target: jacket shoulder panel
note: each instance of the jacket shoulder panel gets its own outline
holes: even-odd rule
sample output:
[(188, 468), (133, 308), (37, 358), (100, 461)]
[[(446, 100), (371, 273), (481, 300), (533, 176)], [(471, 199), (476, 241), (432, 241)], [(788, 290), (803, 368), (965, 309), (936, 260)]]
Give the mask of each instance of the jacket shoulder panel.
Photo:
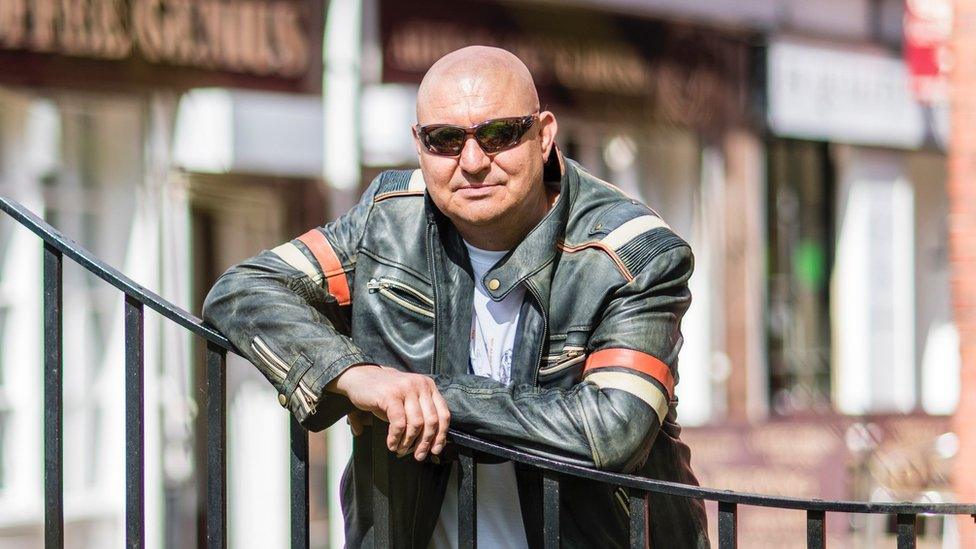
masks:
[(633, 276), (643, 271), (655, 257), (669, 250), (682, 246), (687, 246), (686, 242), (666, 227), (657, 227), (638, 235), (624, 243), (616, 249), (616, 253), (620, 260), (628, 269)]
[(566, 241), (562, 247), (564, 252), (574, 252), (589, 248), (603, 251), (613, 262), (625, 279), (630, 280), (644, 269), (659, 254), (687, 243), (673, 232), (670, 227), (655, 210), (607, 183), (583, 172), (581, 179), (580, 198), (585, 202), (577, 218), (578, 224), (575, 230), (569, 231), (569, 236), (576, 242)]
[(427, 273), (427, 264), (425, 244), (425, 236), (428, 220), (425, 209), (423, 180), (419, 170), (390, 170), (382, 173), (373, 200), (369, 219), (360, 246), (360, 251), (373, 258), (408, 268), (423, 273)]
[(391, 170), (384, 173), (379, 187), (374, 197), (374, 203), (391, 198), (405, 196), (421, 196), (425, 193), (426, 186), (420, 169), (414, 170)]

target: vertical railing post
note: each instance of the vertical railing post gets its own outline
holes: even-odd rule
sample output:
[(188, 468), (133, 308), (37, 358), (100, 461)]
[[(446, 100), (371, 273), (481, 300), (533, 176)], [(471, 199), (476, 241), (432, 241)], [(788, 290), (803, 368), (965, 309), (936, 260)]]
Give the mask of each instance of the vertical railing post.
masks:
[(45, 243), (43, 249), (44, 365), (44, 446), (45, 548), (63, 548), (63, 355), (62, 314), (63, 310), (62, 253), (52, 245)]
[(633, 549), (642, 549), (649, 546), (647, 523), (647, 504), (646, 493), (640, 490), (630, 489), (629, 494), (630, 524), (630, 547)]
[(477, 472), (472, 450), (468, 448), (461, 448), (459, 454), (458, 487), (458, 547), (464, 549), (474, 549), (477, 545)]
[(735, 549), (737, 546), (737, 507), (735, 503), (719, 501), (719, 518), (718, 522), (719, 536), (719, 549)]
[(372, 467), (372, 504), (374, 528), (374, 546), (379, 547), (396, 547), (397, 543), (391, 510), (390, 489), (390, 467), (391, 453), (387, 447), (386, 441), (390, 424), (379, 421), (374, 421), (371, 430), (372, 445), (371, 449)]
[(308, 549), (309, 543), (309, 450), (308, 431), (292, 416), (290, 420), (291, 460), (291, 549)]
[(544, 469), (543, 474), (543, 546), (547, 549), (558, 549), (561, 543), (560, 522), (560, 490), (558, 473)]
[(898, 549), (915, 549), (916, 545), (916, 534), (917, 516), (914, 514), (897, 514), (897, 545)]
[(226, 351), (215, 343), (207, 342), (206, 366), (207, 450), (207, 496), (206, 531), (207, 547), (211, 549), (223, 549), (226, 545), (226, 371)]
[(825, 523), (825, 512), (816, 510), (807, 510), (807, 545), (808, 549), (824, 549), (826, 546)]
[(126, 477), (126, 547), (131, 548), (140, 548), (144, 546), (144, 369), (144, 311), (142, 303), (126, 293), (124, 305), (125, 329), (125, 391)]

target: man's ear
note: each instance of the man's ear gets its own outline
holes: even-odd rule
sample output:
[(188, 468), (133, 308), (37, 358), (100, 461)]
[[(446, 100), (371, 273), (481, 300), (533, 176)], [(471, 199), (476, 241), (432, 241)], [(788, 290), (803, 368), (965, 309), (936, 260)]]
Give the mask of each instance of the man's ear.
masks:
[(552, 154), (558, 129), (558, 124), (555, 115), (549, 111), (542, 111), (539, 115), (541, 150), (544, 161), (549, 159), (549, 155)]

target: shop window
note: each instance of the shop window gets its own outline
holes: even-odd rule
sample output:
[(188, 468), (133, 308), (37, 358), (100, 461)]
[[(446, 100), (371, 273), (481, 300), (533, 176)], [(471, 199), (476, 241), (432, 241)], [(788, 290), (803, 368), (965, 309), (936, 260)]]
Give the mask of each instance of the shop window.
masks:
[(7, 427), (9, 414), (5, 408), (5, 403), (0, 402), (0, 492), (7, 486), (7, 476), (6, 463), (7, 449), (6, 445), (8, 432)]
[(8, 300), (9, 288), (5, 287), (4, 266), (9, 263), (7, 257), (13, 235), (13, 222), (4, 214), (0, 214), (0, 493), (8, 484), (7, 472), (8, 452), (9, 425), (11, 414), (8, 402), (8, 394), (11, 389), (7, 381), (7, 353), (3, 352), (8, 331), (8, 321), (10, 314), (10, 305)]
[[(9, 315), (9, 307), (0, 302), (0, 347), (2, 347), (7, 333), (6, 334), (7, 319)], [(5, 366), (4, 353), (0, 352), (0, 399), (3, 398), (6, 377), (5, 374)]]
[[(9, 314), (9, 307), (6, 301), (6, 291), (4, 287), (4, 266), (6, 263), (7, 253), (10, 241), (12, 238), (12, 222), (8, 219), (4, 219), (0, 218), (0, 349), (4, 348), (6, 322)], [(0, 399), (2, 399), (4, 394), (5, 378), (5, 353), (0, 352)], [(3, 454), (0, 450), (0, 461), (2, 461)], [(0, 214), (1, 217), (6, 215)]]
[(13, 222), (6, 218), (6, 214), (2, 214), (4, 218), (0, 218), (0, 283), (3, 283), (3, 266), (7, 256), (7, 252), (13, 233), (12, 226)]
[(104, 452), (103, 427), (104, 419), (101, 407), (96, 404), (88, 410), (87, 415), (85, 428), (87, 431), (87, 439), (90, 443), (92, 458), (85, 463), (84, 478), (84, 486), (90, 488), (96, 487), (100, 479), (99, 472), (99, 467), (102, 462), (101, 456)]
[[(9, 292), (9, 278), (4, 276), (10, 244), (13, 237), (14, 225), (6, 214), (0, 212), (0, 495), (5, 495), (4, 491), (9, 486), (8, 471), (8, 462), (13, 459), (9, 454), (9, 428), (11, 413), (7, 394), (11, 391), (5, 369), (8, 362), (5, 342), (10, 306), (8, 298)], [(5, 177), (10, 159), (7, 149), (10, 142), (9, 137), (13, 106), (6, 101), (6, 97), (0, 95), (0, 194), (9, 196), (13, 188), (8, 177)]]
[(780, 414), (827, 409), (830, 401), (830, 367), (829, 276), (832, 259), (833, 180), (827, 144), (800, 141), (776, 140), (769, 147), (768, 210), (768, 297), (767, 340), (769, 363), (769, 385), (773, 412)]
[[(61, 135), (56, 168), (40, 179), (45, 219), (68, 237), (75, 239), (97, 257), (124, 270), (130, 254), (136, 208), (136, 186), (143, 178), (143, 115), (139, 102), (93, 98), (63, 97), (53, 102), (57, 110)], [(121, 407), (117, 392), (122, 385), (121, 372), (122, 343), (119, 337), (122, 317), (122, 302), (116, 290), (74, 262), (65, 261), (63, 273), (65, 380), (65, 454), (74, 456), (72, 465), (65, 470), (65, 484), (68, 492), (102, 491), (107, 488), (109, 465), (118, 453), (113, 451), (122, 441), (114, 440), (112, 422), (120, 421)]]
[[(7, 483), (6, 473), (7, 447), (6, 441), (7, 437), (7, 425), (10, 414), (8, 409), (7, 390), (5, 383), (4, 368), (5, 368), (4, 353), (0, 352), (0, 492), (4, 489)], [(5, 339), (8, 314), (9, 308), (0, 303), (0, 348), (2, 348), (2, 343)], [(0, 258), (4, 257), (0, 254)]]

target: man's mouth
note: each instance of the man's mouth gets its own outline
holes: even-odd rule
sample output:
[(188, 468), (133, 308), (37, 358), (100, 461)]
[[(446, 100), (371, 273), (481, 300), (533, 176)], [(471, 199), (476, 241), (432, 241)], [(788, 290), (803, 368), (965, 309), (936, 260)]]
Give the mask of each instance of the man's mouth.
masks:
[(476, 189), (488, 187), (493, 187), (502, 185), (504, 183), (491, 183), (486, 182), (482, 183), (470, 184), (461, 185), (454, 190)]
[(457, 188), (455, 192), (463, 196), (474, 198), (489, 195), (493, 193), (497, 187), (499, 187), (503, 184), (497, 183), (499, 184), (489, 184), (467, 185)]

